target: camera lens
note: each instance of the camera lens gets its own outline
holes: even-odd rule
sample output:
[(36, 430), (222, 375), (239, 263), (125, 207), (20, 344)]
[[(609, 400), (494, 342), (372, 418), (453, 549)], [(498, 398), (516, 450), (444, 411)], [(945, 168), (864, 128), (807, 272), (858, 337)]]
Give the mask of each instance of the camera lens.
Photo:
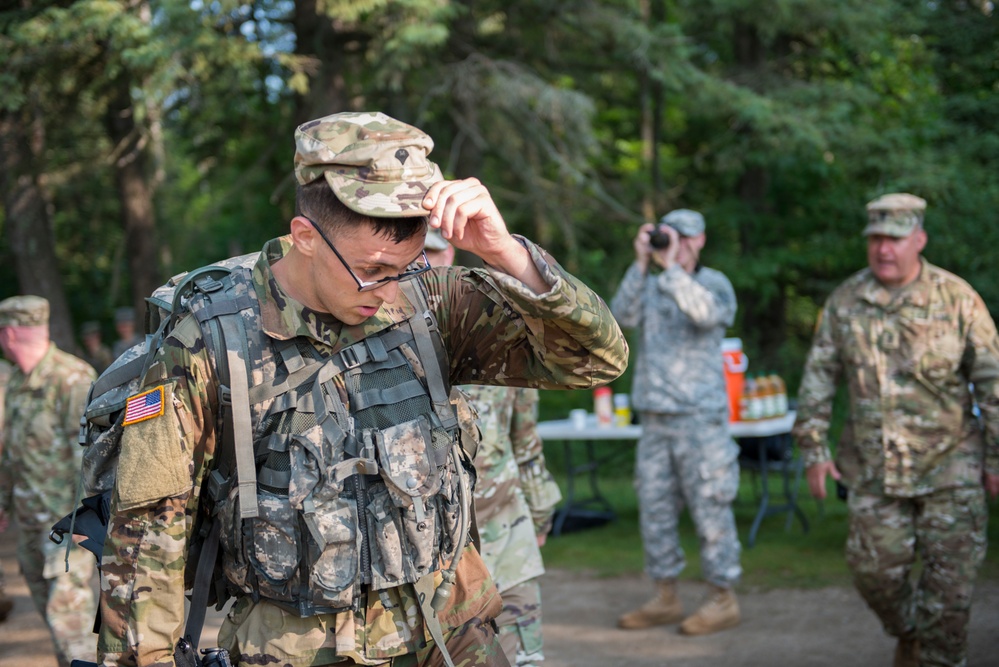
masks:
[(650, 235), (650, 244), (653, 248), (661, 250), (667, 248), (670, 244), (670, 236), (666, 233), (659, 229), (655, 229)]

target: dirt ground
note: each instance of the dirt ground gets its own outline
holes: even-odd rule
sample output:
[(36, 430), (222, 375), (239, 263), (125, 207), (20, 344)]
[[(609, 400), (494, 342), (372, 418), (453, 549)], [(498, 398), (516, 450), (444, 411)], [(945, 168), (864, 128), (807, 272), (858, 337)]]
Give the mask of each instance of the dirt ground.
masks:
[[(547, 667), (813, 667), (847, 665), (851, 667), (890, 667), (895, 642), (881, 632), (878, 622), (852, 589), (740, 591), (739, 595), (744, 621), (739, 627), (717, 635), (693, 638), (677, 635), (675, 627), (623, 632), (615, 627), (615, 618), (652, 594), (650, 582), (639, 576), (599, 579), (556, 569), (542, 578)], [(12, 615), (0, 628), (0, 667), (57, 667), (50, 640), (41, 617), (36, 613), (16, 564), (13, 529), (0, 536), (0, 558), (7, 580), (7, 593), (16, 599)], [(973, 604), (969, 667), (994, 667), (999, 664), (999, 583), (989, 582), (979, 585)], [(700, 584), (681, 582), (681, 595), (688, 610), (694, 608), (706, 590)], [(206, 643), (215, 637), (221, 618), (217, 615), (210, 617), (205, 632)]]

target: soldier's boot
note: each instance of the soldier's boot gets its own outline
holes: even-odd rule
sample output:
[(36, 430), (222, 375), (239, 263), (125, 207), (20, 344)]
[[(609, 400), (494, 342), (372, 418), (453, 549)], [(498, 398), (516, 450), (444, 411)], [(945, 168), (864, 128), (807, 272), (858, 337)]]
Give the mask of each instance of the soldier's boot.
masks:
[(0, 593), (0, 623), (6, 621), (14, 605), (13, 600), (5, 595), (1, 590)]
[(682, 603), (677, 594), (675, 580), (662, 580), (657, 582), (658, 594), (640, 607), (619, 617), (618, 622), (618, 627), (624, 629), (639, 629), (679, 622), (683, 617)]
[(919, 660), (920, 648), (918, 638), (910, 635), (901, 637), (898, 640), (893, 663), (893, 667), (919, 667)]
[(690, 616), (685, 619), (680, 627), (680, 633), (687, 635), (704, 635), (724, 630), (738, 625), (741, 620), (740, 609), (734, 592), (729, 588), (724, 588), (713, 586), (713, 590), (705, 602)]

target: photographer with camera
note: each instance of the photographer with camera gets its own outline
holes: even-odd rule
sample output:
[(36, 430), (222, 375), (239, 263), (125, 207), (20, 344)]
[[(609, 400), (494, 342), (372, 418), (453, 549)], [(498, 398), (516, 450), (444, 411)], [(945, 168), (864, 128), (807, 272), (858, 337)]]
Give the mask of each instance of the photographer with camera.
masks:
[[(704, 217), (696, 211), (678, 208), (662, 218), (658, 225), (644, 224), (634, 240), (636, 259), (627, 271), (610, 307), (621, 326), (641, 329), (631, 396), (643, 427), (636, 456), (636, 482), (647, 573), (657, 584), (657, 595), (640, 607), (618, 618), (619, 628), (635, 629), (681, 622), (682, 634), (703, 635), (732, 627), (740, 623), (740, 612), (733, 588), (741, 575), (740, 548), (731, 505), (738, 487), (738, 449), (728, 433), (728, 406), (721, 355), (721, 341), (736, 312), (736, 298), (730, 281), (720, 272), (700, 265), (699, 258), (706, 241)], [(685, 564), (677, 530), (679, 514), (685, 504), (689, 509), (699, 534), (702, 570), (712, 590), (697, 612), (685, 618), (675, 583)]]

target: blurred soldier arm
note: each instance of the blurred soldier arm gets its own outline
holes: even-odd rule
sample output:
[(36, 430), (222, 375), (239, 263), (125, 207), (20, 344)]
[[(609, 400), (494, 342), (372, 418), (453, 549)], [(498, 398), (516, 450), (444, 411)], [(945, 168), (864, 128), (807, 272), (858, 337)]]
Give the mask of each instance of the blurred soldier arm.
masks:
[(670, 268), (662, 272), (657, 278), (657, 284), (660, 290), (674, 299), (680, 309), (696, 327), (703, 329), (712, 329), (719, 326), (730, 327), (734, 322), (736, 307), (736, 301), (734, 289), (728, 279), (717, 273), (707, 278), (705, 283), (699, 282), (678, 264), (673, 264)]
[(511, 437), (513, 454), (518, 466), (519, 481), (529, 508), (540, 547), (551, 528), (556, 504), (561, 500), (561, 494), (558, 486), (546, 465), (543, 450), (543, 443), (537, 432), (538, 391), (533, 389), (516, 389), (511, 425)]
[(999, 336), (994, 322), (980, 296), (976, 295), (965, 316), (969, 322), (965, 348), (961, 363), (963, 374), (973, 386), (974, 395), (980, 410), (984, 432), (985, 452), (983, 483), (990, 497), (994, 499), (999, 495)]
[(806, 362), (804, 373), (799, 389), (796, 420), (792, 434), (802, 454), (810, 490), (813, 496), (820, 499), (826, 497), (825, 482), (827, 474), (839, 481), (840, 474), (833, 461), (827, 439), (832, 413), (833, 401), (842, 371), (842, 362), (834, 337), (832, 310), (827, 302), (821, 314)]
[(628, 268), (610, 304), (611, 311), (621, 326), (631, 328), (640, 327), (642, 318), (642, 294), (644, 281), (648, 271), (648, 265), (651, 258), (652, 250), (649, 240), (651, 232), (655, 229), (655, 225), (645, 224), (640, 227), (636, 235), (633, 245), (635, 251), (636, 259)]
[(173, 665), (173, 651), (182, 634), (185, 620), (184, 574), (188, 540), (193, 532), (199, 498), (193, 491), (200, 488), (214, 453), (216, 388), (196, 321), (191, 316), (182, 322), (157, 354), (156, 363), (146, 377), (145, 388), (164, 387), (165, 414), (124, 427), (122, 447), (102, 561), (100, 610), (102, 623), (98, 640), (98, 659), (103, 665)]

